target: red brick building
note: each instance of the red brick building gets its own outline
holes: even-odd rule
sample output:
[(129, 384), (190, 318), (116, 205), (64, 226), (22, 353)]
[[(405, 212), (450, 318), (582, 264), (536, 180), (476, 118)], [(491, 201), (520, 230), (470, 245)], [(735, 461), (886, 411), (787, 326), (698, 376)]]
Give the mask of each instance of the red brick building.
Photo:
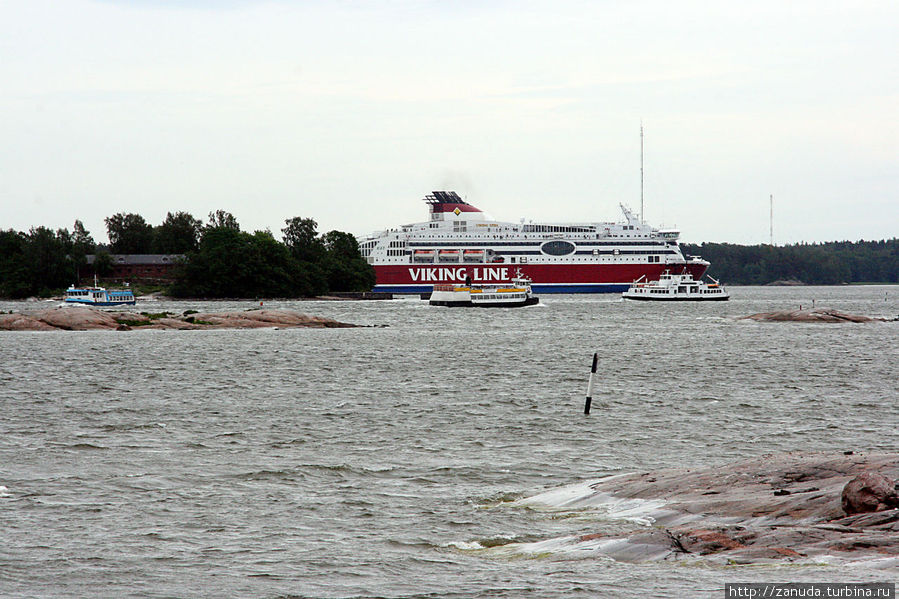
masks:
[[(120, 279), (125, 282), (171, 283), (174, 279), (174, 271), (184, 257), (180, 254), (165, 255), (161, 254), (111, 254), (112, 264), (112, 272), (103, 278)], [(84, 274), (90, 276), (94, 274), (93, 265), (96, 259), (96, 255), (87, 255), (88, 268)]]

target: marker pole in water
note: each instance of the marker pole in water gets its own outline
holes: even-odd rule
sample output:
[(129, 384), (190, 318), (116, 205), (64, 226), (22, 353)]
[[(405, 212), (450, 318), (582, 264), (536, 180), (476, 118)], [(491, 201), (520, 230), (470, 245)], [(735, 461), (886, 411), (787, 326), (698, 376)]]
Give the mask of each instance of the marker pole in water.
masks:
[(584, 414), (589, 415), (591, 407), (595, 376), (597, 368), (598, 358), (598, 353), (594, 353), (590, 376), (589, 379), (584, 409)]

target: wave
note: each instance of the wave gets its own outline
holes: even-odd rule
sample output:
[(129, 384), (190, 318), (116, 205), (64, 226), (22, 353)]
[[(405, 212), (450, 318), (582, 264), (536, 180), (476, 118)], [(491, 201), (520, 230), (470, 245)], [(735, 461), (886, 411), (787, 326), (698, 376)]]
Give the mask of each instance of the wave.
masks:
[(304, 474), (295, 470), (261, 470), (231, 475), (230, 478), (237, 480), (255, 481), (266, 480), (278, 480), (293, 481), (299, 478), (305, 478)]
[(110, 448), (103, 446), (97, 445), (90, 443), (77, 443), (65, 446), (70, 449), (83, 450), (107, 450)]

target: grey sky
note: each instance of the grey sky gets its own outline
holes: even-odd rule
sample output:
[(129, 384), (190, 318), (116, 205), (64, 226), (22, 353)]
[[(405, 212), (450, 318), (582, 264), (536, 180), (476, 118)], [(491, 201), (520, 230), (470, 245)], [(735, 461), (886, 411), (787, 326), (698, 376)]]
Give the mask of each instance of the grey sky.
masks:
[(434, 189), (454, 189), (496, 218), (554, 221), (618, 220), (619, 201), (639, 210), (639, 126), (645, 123), (646, 221), (680, 227), (685, 241), (768, 242), (768, 194), (775, 194), (775, 242), (877, 239), (899, 236), (899, 2), (760, 1), (751, 3), (646, 1), (426, 2), (81, 1), (0, 1), (0, 229), (26, 230), (32, 226), (68, 227), (80, 218), (98, 241), (106, 238), (103, 218), (118, 212), (136, 212), (158, 225), (169, 211), (185, 210), (204, 220), (216, 208), (233, 212), (244, 230), (269, 229), (279, 235), (286, 217), (315, 217), (322, 232), (336, 229), (360, 234), (426, 218), (422, 196)]

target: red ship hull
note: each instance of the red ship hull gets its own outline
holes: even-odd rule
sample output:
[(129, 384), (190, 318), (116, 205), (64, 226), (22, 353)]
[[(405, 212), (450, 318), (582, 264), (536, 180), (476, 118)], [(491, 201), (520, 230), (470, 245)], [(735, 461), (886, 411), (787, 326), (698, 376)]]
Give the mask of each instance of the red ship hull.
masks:
[(469, 276), (471, 283), (485, 283), (510, 281), (518, 273), (533, 280), (532, 287), (535, 293), (600, 293), (625, 291), (633, 281), (643, 277), (647, 280), (657, 280), (666, 270), (674, 274), (689, 273), (697, 280), (702, 277), (708, 267), (707, 263), (691, 262), (679, 265), (663, 264), (469, 264), (374, 265), (377, 281), (374, 291), (401, 293), (421, 293), (430, 292), (434, 284), (447, 283), (464, 283)]

